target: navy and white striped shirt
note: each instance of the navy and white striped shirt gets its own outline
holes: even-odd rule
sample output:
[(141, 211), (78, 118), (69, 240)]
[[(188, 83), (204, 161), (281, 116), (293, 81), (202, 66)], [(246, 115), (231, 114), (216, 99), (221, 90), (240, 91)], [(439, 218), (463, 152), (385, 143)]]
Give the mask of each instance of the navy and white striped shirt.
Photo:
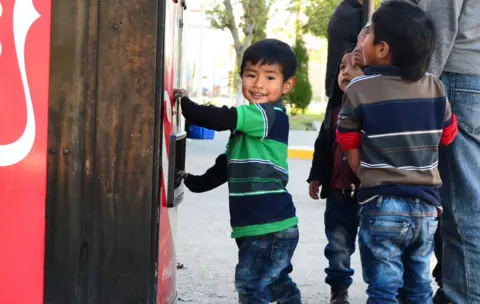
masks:
[(457, 131), (456, 119), (452, 112), (443, 84), (437, 77), (427, 74), (417, 82), (402, 80), (399, 69), (391, 66), (387, 67), (367, 67), (364, 76), (354, 79), (348, 86), (344, 95), (343, 104), (338, 120), (337, 139), (344, 150), (360, 149), (360, 164), (358, 173), (361, 183), (359, 194), (359, 203), (366, 203), (380, 195), (416, 198), (441, 207), (438, 190), (442, 183), (438, 170), (438, 148), (440, 144), (447, 145), (454, 139)]

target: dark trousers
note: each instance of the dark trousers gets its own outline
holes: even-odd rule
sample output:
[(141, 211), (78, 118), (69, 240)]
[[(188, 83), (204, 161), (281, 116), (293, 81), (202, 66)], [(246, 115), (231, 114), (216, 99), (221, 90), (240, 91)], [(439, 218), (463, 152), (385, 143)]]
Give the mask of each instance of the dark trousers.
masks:
[(324, 254), (330, 265), (325, 269), (326, 275), (326, 283), (330, 285), (333, 290), (341, 290), (348, 289), (352, 283), (352, 278), (354, 271), (351, 267), (350, 261), (356, 246), (355, 244), (359, 225), (359, 206), (357, 198), (342, 194), (340, 191), (332, 191), (326, 201), (326, 208), (324, 216), (325, 231), (328, 242), (325, 248)]

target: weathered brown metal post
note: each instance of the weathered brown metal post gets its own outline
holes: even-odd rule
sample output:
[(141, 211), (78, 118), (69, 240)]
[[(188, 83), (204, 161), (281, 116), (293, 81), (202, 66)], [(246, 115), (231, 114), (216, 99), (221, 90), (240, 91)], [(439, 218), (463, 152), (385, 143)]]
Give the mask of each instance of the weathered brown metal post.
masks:
[(52, 0), (51, 68), (49, 112), (49, 144), (47, 202), (47, 219), (45, 273), (45, 303), (154, 303), (154, 284), (157, 241), (157, 219), (156, 214), (159, 198), (160, 105), (162, 90), (156, 90), (156, 83), (164, 83), (157, 68), (163, 66), (159, 53), (163, 48), (163, 0)]

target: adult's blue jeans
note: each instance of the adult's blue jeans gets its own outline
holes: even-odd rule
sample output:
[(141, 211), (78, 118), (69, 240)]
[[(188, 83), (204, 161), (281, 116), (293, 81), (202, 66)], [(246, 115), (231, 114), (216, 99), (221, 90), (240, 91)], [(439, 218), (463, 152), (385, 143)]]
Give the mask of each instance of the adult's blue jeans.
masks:
[(452, 144), (446, 147), (440, 147), (439, 168), (443, 184), (440, 192), (444, 211), (441, 222), (441, 232), (443, 244), (443, 286), (446, 297), (456, 304), (469, 304), (480, 303), (480, 76), (449, 73), (443, 73), (441, 79), (447, 88), (447, 94), (452, 106), (453, 113), (457, 115), (459, 132)]

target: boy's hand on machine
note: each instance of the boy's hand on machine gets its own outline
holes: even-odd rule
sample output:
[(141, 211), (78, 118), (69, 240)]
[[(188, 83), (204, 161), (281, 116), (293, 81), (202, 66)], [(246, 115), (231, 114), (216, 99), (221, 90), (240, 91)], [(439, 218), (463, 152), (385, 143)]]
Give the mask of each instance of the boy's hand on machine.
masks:
[(186, 172), (184, 171), (179, 171), (178, 173), (180, 177), (184, 180), (190, 175)]
[(187, 91), (184, 89), (174, 89), (174, 93), (177, 97), (178, 94), (180, 97), (187, 97), (189, 96), (188, 91)]
[(320, 182), (314, 180), (309, 183), (309, 194), (312, 199), (317, 200), (319, 199), (319, 194)]

